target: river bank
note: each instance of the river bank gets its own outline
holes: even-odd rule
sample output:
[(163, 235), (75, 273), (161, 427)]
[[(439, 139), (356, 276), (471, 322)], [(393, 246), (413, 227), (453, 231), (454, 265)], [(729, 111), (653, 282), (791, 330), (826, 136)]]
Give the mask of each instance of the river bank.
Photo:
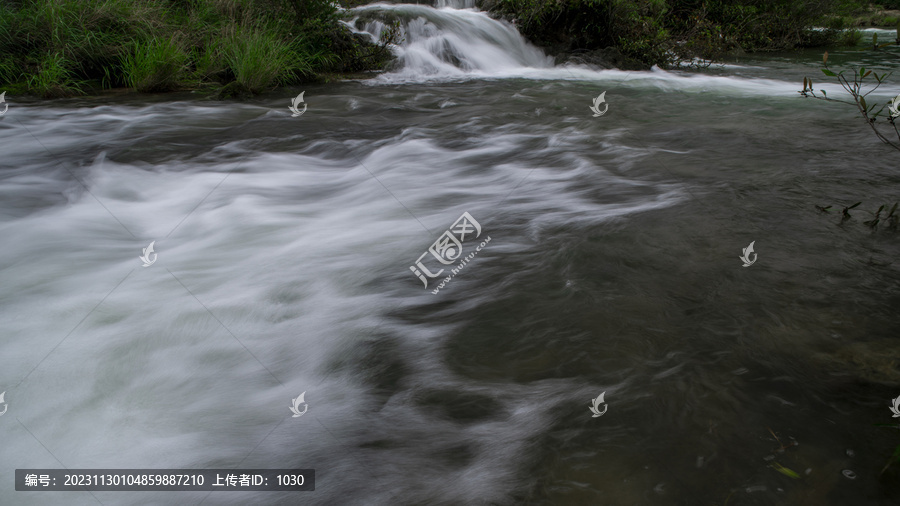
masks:
[(375, 41), (347, 30), (341, 22), (339, 8), (324, 0), (299, 1), (291, 0), (239, 0), (179, 2), (164, 0), (112, 0), (105, 2), (81, 2), (77, 0), (27, 0), (4, 8), (0, 13), (0, 86), (11, 95), (29, 93), (46, 99), (96, 93), (102, 89), (129, 88), (145, 94), (193, 89), (202, 92), (218, 85), (222, 96), (252, 96), (274, 86), (331, 81), (364, 72), (381, 70), (391, 58), (391, 34)]
[[(400, 23), (384, 22), (374, 35), (347, 30), (346, 23), (356, 14), (324, 0), (301, 2), (294, 0), (201, 0), (194, 2), (115, 0), (99, 4), (69, 0), (27, 0), (0, 13), (0, 85), (11, 95), (30, 94), (47, 98), (95, 94), (105, 89), (126, 88), (148, 93), (191, 90), (224, 98), (247, 98), (274, 87), (355, 79), (389, 68), (395, 56), (391, 49), (405, 36)], [(590, 64), (598, 67), (630, 70), (679, 67), (701, 59), (709, 61), (737, 54), (840, 44), (845, 18), (863, 8), (852, 0), (831, 0), (824, 3), (799, 2), (788, 10), (778, 4), (755, 6), (713, 1), (701, 9), (676, 0), (635, 2), (521, 0), (437, 1), (435, 5), (478, 6), (495, 17), (511, 22), (528, 41), (541, 48), (558, 63)], [(827, 31), (812, 29), (825, 19), (837, 19)], [(362, 4), (356, 0), (346, 0), (348, 9)]]

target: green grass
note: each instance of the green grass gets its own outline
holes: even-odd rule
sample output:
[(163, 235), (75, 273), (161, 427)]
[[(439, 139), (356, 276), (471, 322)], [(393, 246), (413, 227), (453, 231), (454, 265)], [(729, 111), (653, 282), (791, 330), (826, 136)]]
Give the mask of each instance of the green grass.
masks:
[(135, 41), (133, 51), (122, 58), (122, 75), (126, 84), (140, 92), (162, 92), (177, 89), (186, 69), (188, 56), (175, 39), (154, 38), (147, 41)]
[(82, 93), (82, 84), (73, 79), (72, 64), (60, 53), (46, 54), (44, 58), (39, 64), (36, 72), (26, 79), (27, 89), (46, 98), (59, 97)]
[(301, 48), (294, 47), (289, 43), (269, 33), (256, 29), (235, 29), (224, 41), (222, 52), (227, 66), (234, 74), (236, 81), (253, 93), (258, 93), (275, 83), (287, 83), (298, 74), (308, 74), (312, 72), (312, 67)]
[[(236, 83), (255, 93), (280, 84), (294, 84), (318, 78), (316, 74), (381, 68), (389, 54), (350, 36), (338, 22), (339, 13), (330, 0), (26, 0), (16, 1), (0, 0), (0, 87), (21, 89), (42, 96), (61, 96), (74, 94), (93, 88), (129, 87), (141, 92), (159, 92), (213, 84)], [(378, 54), (380, 58), (359, 58), (370, 54)]]

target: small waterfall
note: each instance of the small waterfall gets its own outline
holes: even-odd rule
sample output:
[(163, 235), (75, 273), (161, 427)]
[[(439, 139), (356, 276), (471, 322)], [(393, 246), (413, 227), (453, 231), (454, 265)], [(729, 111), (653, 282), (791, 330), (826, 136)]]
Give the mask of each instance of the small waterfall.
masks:
[(387, 24), (400, 21), (402, 42), (394, 48), (398, 61), (398, 68), (391, 74), (392, 80), (414, 80), (476, 76), (488, 77), (515, 74), (527, 69), (544, 69), (553, 67), (552, 59), (526, 41), (511, 24), (493, 19), (483, 12), (471, 8), (461, 9), (456, 7), (474, 6), (474, 0), (436, 0), (441, 9), (423, 5), (401, 4), (373, 4), (351, 9), (356, 17), (347, 23), (355, 32), (368, 34), (374, 41), (378, 41)]
[(470, 9), (475, 8), (475, 0), (435, 0), (435, 7), (440, 8), (466, 9)]

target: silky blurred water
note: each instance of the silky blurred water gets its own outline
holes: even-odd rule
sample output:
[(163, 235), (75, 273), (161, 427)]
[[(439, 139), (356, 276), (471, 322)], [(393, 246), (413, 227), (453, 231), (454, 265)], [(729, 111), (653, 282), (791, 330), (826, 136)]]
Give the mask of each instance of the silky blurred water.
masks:
[[(6, 390), (0, 473), (0, 504), (61, 504), (570, 505), (884, 505), (900, 503), (900, 464), (880, 473), (900, 439), (888, 406), (900, 393), (899, 232), (862, 225), (879, 205), (898, 201), (897, 152), (881, 144), (848, 106), (799, 97), (804, 75), (836, 98), (841, 90), (819, 71), (820, 52), (747, 57), (703, 71), (624, 71), (553, 66), (502, 25), (473, 10), (388, 5), (360, 8), (409, 13), (400, 67), (370, 80), (284, 89), (244, 103), (201, 100), (190, 94), (85, 98), (40, 102), (7, 95), (10, 109), (0, 120), (0, 234), (0, 390)], [(316, 492), (14, 492), (15, 468), (316, 468)], [(410, 271), (410, 266), (466, 211), (492, 240), (436, 295)], [(896, 66), (896, 47), (877, 52), (831, 50), (830, 65)], [(302, 90), (309, 109), (299, 118), (286, 108)], [(753, 240), (759, 260), (745, 269), (738, 256)], [(303, 391), (308, 413), (293, 419), (288, 406)], [(591, 101), (606, 90), (607, 114), (593, 118)], [(159, 258), (148, 268), (137, 258), (152, 240)], [(493, 72), (477, 55), (502, 54), (511, 55)], [(604, 391), (608, 411), (592, 418), (590, 401)], [(869, 100), (884, 100), (900, 91), (893, 78)], [(837, 208), (863, 201), (843, 223)]]

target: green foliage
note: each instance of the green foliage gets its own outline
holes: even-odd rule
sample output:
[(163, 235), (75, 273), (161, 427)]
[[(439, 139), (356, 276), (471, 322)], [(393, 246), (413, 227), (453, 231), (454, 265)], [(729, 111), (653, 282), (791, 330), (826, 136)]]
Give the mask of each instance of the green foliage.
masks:
[(134, 43), (134, 50), (122, 59), (122, 74), (127, 85), (141, 92), (154, 92), (169, 91), (176, 89), (185, 69), (189, 57), (174, 38), (165, 39), (159, 38), (154, 38), (145, 42), (138, 41)]
[(129, 86), (141, 91), (164, 91), (211, 81), (225, 83), (235, 79), (256, 93), (273, 84), (298, 83), (341, 66), (343, 60), (352, 60), (359, 54), (381, 51), (378, 59), (353, 60), (364, 69), (379, 68), (391, 54), (383, 48), (352, 36), (339, 22), (340, 12), (330, 0), (24, 0), (16, 1), (0, 0), (0, 84), (8, 88), (19, 83), (33, 93), (49, 96), (76, 93), (85, 82), (104, 87)]
[[(857, 35), (842, 35), (842, 29), (849, 24), (848, 17), (862, 8), (862, 3), (854, 0), (710, 0), (706, 1), (686, 0), (486, 0), (495, 3), (494, 9), (515, 20), (524, 35), (540, 45), (565, 49), (596, 49), (612, 46), (647, 66), (654, 64), (669, 65), (696, 57), (711, 59), (735, 51), (768, 51), (833, 43), (843, 36), (851, 39)], [(815, 32), (811, 27), (824, 25), (830, 29)]]
[(859, 44), (862, 38), (862, 34), (861, 31), (855, 28), (842, 31), (839, 41), (840, 45), (851, 46), (855, 46)]
[(289, 82), (295, 72), (310, 73), (312, 69), (308, 57), (301, 48), (294, 47), (289, 43), (270, 33), (254, 29), (236, 29), (224, 42), (223, 54), (227, 65), (234, 74), (236, 81), (253, 93), (258, 93), (273, 84)]
[[(825, 76), (835, 78), (841, 86), (852, 98), (853, 102), (846, 101), (827, 97), (825, 90), (820, 90), (821, 96), (817, 95), (810, 79), (805, 77), (803, 81), (803, 89), (799, 92), (803, 97), (855, 105), (861, 116), (879, 139), (900, 152), (900, 131), (897, 124), (900, 113), (900, 96), (895, 97), (890, 103), (883, 104), (876, 112), (877, 103), (869, 103), (865, 98), (879, 88), (892, 73), (885, 73), (880, 74), (864, 67), (854, 69), (848, 74), (846, 70), (842, 70), (836, 73), (828, 67), (828, 52), (823, 54), (823, 66), (821, 70)], [(885, 122), (878, 122), (878, 117), (887, 106), (890, 113), (887, 117)], [(864, 90), (864, 86), (871, 86), (866, 80), (869, 76), (873, 76), (875, 83), (870, 90)], [(850, 218), (848, 211), (856, 205), (844, 209), (843, 214), (845, 218)], [(873, 50), (878, 50), (877, 38), (874, 38)], [(898, 136), (896, 142), (889, 139), (894, 135)], [(887, 122), (887, 129), (878, 127)], [(873, 222), (878, 224), (878, 215)], [(888, 135), (884, 134), (882, 130), (888, 130)]]
[(75, 81), (72, 76), (73, 74), (69, 69), (73, 64), (64, 58), (60, 53), (47, 54), (39, 64), (35, 73), (29, 76), (26, 82), (29, 90), (46, 98), (60, 97), (67, 96), (81, 92), (81, 83)]
[(836, 30), (841, 30), (845, 29), (850, 26), (850, 22), (849, 18), (842, 16), (835, 16), (826, 20), (825, 26), (827, 29)]

